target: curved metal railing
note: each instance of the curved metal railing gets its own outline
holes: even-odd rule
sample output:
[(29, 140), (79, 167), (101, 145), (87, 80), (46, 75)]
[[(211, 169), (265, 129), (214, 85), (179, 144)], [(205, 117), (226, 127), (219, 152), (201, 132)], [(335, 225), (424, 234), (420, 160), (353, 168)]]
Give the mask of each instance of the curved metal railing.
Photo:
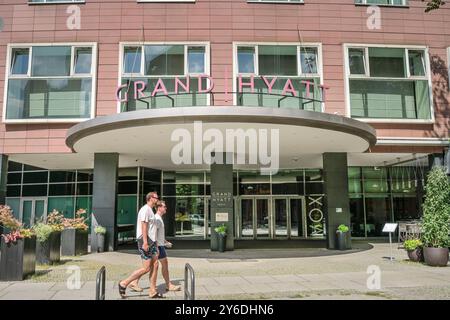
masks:
[(184, 281), (184, 300), (195, 300), (195, 275), (194, 270), (190, 264), (186, 262), (185, 266)]

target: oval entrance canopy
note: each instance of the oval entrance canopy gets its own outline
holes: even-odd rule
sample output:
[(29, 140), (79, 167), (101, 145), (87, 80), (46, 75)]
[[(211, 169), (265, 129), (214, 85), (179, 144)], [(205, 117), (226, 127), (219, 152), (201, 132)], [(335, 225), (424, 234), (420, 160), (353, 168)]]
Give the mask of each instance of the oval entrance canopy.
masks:
[(213, 107), (185, 107), (153, 109), (127, 112), (95, 118), (78, 124), (69, 129), (66, 139), (67, 146), (77, 153), (120, 153), (121, 165), (133, 163), (132, 158), (140, 164), (163, 169), (180, 168), (173, 160), (174, 147), (178, 153), (182, 143), (188, 142), (193, 160), (192, 164), (202, 165), (195, 162), (195, 154), (209, 151), (213, 140), (216, 152), (231, 151), (227, 146), (231, 136), (234, 140), (233, 153), (240, 154), (239, 143), (247, 143), (246, 155), (253, 154), (255, 145), (268, 140), (268, 153), (277, 151), (272, 147), (272, 143), (278, 143), (280, 167), (291, 167), (292, 159), (302, 158), (303, 155), (333, 152), (362, 153), (376, 144), (376, 133), (374, 128), (367, 124), (353, 119), (337, 115), (303, 110), (259, 107), (215, 106)]

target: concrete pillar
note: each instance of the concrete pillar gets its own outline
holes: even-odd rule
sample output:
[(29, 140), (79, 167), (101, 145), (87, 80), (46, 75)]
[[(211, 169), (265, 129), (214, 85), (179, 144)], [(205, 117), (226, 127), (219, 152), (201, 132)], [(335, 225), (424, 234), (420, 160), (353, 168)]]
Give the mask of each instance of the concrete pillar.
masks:
[(326, 215), (326, 225), (327, 249), (336, 249), (336, 232), (337, 228), (341, 223), (351, 227), (348, 188), (348, 178), (347, 155), (346, 153), (323, 153), (323, 162), (324, 184), (325, 198), (324, 203)]
[(4, 205), (5, 203), (7, 185), (7, 181), (8, 163), (8, 156), (1, 153), (0, 158), (0, 205)]
[(107, 231), (105, 242), (105, 250), (109, 251), (113, 251), (117, 249), (117, 241), (118, 237), (117, 230), (117, 217), (116, 213), (117, 201), (117, 189), (119, 154), (115, 153), (97, 153), (94, 157), (94, 167), (92, 209), (94, 217), (92, 218), (91, 249), (94, 253), (97, 249), (96, 239), (94, 231), (95, 224), (105, 227)]
[[(234, 250), (234, 212), (233, 189), (233, 164), (219, 164), (213, 163), (211, 166), (211, 244), (211, 251), (218, 251), (218, 237), (214, 230), (214, 228), (222, 224), (227, 225), (227, 231), (226, 250)], [(219, 157), (223, 157), (223, 163), (225, 163), (226, 153), (222, 153), (220, 154), (216, 154), (216, 160)]]
[(429, 170), (436, 166), (444, 166), (444, 154), (442, 153), (439, 153), (435, 154), (429, 154), (428, 156)]

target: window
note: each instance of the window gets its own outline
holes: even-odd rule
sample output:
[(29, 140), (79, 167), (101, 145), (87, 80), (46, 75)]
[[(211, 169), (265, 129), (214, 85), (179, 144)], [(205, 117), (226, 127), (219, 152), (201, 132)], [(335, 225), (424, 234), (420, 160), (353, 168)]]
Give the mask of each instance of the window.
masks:
[(408, 0), (355, 0), (355, 4), (370, 5), (393, 6), (408, 6)]
[(85, 0), (28, 0), (28, 3), (33, 4), (42, 4), (59, 3), (85, 3)]
[(7, 95), (4, 119), (8, 122), (39, 122), (51, 120), (55, 122), (74, 121), (91, 118), (94, 108), (95, 99), (94, 95), (95, 67), (96, 55), (95, 44), (84, 45), (61, 45), (50, 45), (10, 46), (10, 68), (6, 88)]
[(303, 0), (247, 0), (247, 2), (253, 2), (270, 3), (293, 3), (298, 4), (303, 3)]
[[(198, 93), (199, 89), (208, 89), (209, 81), (203, 76), (209, 74), (209, 60), (208, 55), (209, 45), (197, 43), (193, 44), (163, 43), (165, 44), (123, 45), (122, 64), (122, 69), (120, 97), (128, 96), (127, 101), (121, 102), (120, 107), (121, 112), (153, 108), (194, 106), (206, 106), (209, 102), (208, 93)], [(140, 95), (136, 92), (136, 101), (134, 91), (143, 87), (144, 82), (145, 87)], [(153, 92), (157, 88), (161, 89), (162, 84), (168, 95), (163, 92)], [(178, 87), (178, 93), (175, 92)]]
[[(275, 107), (291, 108), (318, 111), (322, 111), (321, 71), (319, 57), (321, 48), (317, 45), (307, 45), (285, 44), (281, 45), (263, 44), (236, 44), (235, 49), (235, 88), (237, 105)], [(283, 93), (289, 79), (292, 83), (296, 95)], [(270, 84), (273, 80), (272, 90), (269, 93), (267, 82)], [(254, 89), (252, 94), (250, 84), (253, 76)]]
[(28, 0), (28, 3), (31, 4), (43, 4), (60, 3), (85, 3), (85, 0)]
[(379, 46), (366, 47), (346, 46), (348, 90), (349, 97), (348, 101), (351, 116), (357, 118), (380, 119), (425, 120), (431, 120), (431, 107), (429, 72), (426, 64), (427, 54), (426, 48), (383, 47)]

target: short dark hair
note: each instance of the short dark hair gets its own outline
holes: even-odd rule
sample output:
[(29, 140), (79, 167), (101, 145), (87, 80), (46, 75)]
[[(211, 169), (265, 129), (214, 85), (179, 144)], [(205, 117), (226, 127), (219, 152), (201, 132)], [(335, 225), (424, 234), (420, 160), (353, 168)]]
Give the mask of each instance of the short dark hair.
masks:
[(151, 201), (149, 200), (153, 197), (157, 197), (158, 193), (157, 195), (157, 192), (149, 192), (146, 196), (146, 202)]

